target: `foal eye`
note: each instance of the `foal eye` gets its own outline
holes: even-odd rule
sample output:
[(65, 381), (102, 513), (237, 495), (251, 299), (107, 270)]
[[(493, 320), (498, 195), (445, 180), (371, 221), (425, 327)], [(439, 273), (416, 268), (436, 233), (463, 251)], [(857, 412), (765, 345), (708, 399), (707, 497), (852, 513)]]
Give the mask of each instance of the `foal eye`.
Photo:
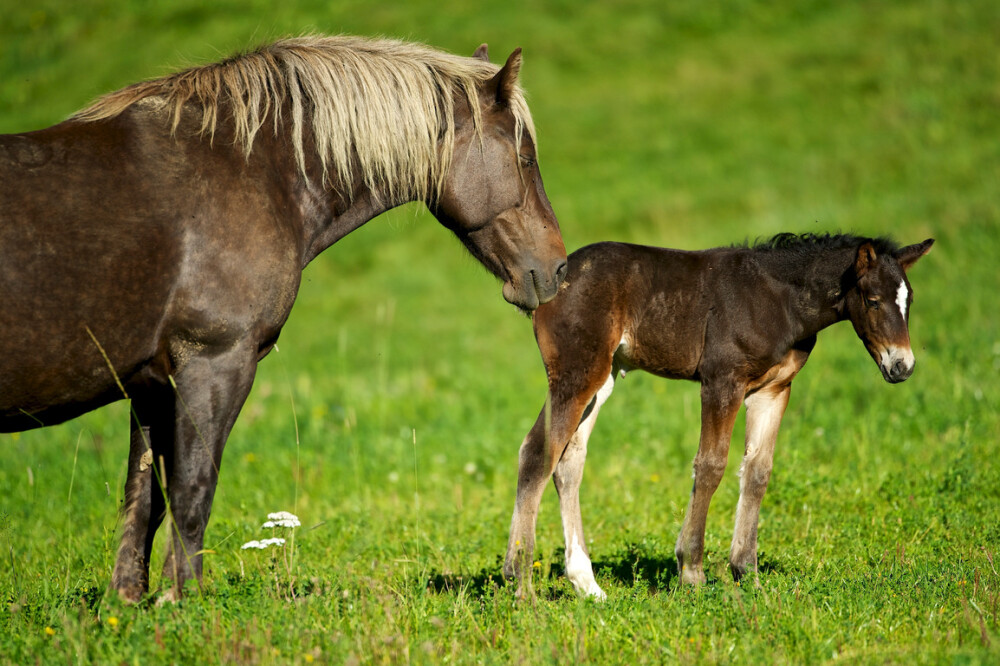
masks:
[(519, 156), (523, 168), (530, 168), (535, 165), (535, 160), (533, 157), (522, 155)]
[(870, 308), (875, 310), (879, 309), (879, 302), (877, 299), (869, 297), (865, 299), (866, 306)]

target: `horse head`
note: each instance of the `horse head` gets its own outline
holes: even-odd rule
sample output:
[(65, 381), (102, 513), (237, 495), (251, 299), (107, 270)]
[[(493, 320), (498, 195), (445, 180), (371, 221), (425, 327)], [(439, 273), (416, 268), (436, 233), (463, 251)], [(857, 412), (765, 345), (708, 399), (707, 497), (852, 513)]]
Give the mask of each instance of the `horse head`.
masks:
[[(460, 98), (456, 101), (454, 153), (439, 196), (430, 207), (439, 221), (456, 235), (477, 260), (503, 281), (503, 298), (522, 309), (529, 311), (554, 298), (567, 270), (566, 255), (557, 220), (545, 192), (537, 163), (534, 139), (524, 117), (527, 112), (517, 83), (522, 54), (517, 48), (493, 77), (481, 83), (478, 92), (479, 109), (473, 110)], [(488, 60), (484, 44), (473, 57)]]
[(908, 329), (908, 317), (913, 295), (906, 273), (915, 262), (930, 250), (934, 240), (928, 239), (921, 243), (907, 246), (893, 252), (877, 254), (872, 242), (865, 242), (858, 249), (853, 268), (854, 285), (846, 294), (845, 304), (847, 313), (857, 334), (880, 369), (885, 380), (893, 384), (905, 381), (913, 372), (915, 361), (911, 347)]

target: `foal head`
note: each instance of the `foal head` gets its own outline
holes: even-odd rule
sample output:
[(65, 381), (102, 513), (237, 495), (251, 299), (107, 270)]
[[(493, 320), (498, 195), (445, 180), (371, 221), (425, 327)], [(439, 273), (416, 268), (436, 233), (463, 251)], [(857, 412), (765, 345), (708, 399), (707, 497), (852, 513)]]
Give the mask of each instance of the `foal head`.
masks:
[(853, 284), (845, 296), (846, 313), (869, 353), (878, 365), (886, 381), (896, 384), (905, 380), (912, 374), (915, 362), (908, 333), (908, 315), (913, 296), (906, 272), (918, 259), (929, 251), (935, 240), (927, 239), (921, 243), (908, 246), (897, 250), (878, 253), (872, 242), (868, 240), (858, 248), (853, 268)]
[[(460, 101), (456, 104), (454, 150), (450, 168), (444, 180), (438, 200), (431, 208), (442, 224), (451, 230), (485, 267), (504, 282), (502, 292), (506, 300), (524, 310), (532, 310), (555, 296), (567, 270), (566, 253), (556, 218), (545, 192), (536, 160), (532, 123), (518, 83), (521, 56), (519, 48), (511, 54), (506, 63), (495, 75), (481, 84), (478, 91), (478, 109), (471, 109)], [(484, 44), (474, 56), (488, 61)]]

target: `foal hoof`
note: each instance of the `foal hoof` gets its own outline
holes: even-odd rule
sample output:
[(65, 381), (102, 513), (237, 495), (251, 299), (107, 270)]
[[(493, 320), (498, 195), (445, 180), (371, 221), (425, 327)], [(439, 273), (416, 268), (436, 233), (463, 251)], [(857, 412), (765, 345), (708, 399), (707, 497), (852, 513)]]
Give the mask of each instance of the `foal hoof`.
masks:
[(595, 582), (585, 590), (580, 590), (581, 594), (587, 598), (594, 600), (596, 602), (603, 602), (607, 600), (607, 595)]
[(118, 588), (117, 591), (119, 599), (126, 604), (135, 605), (141, 602), (144, 597), (145, 597), (147, 590), (138, 586), (129, 586), (122, 588)]
[(177, 603), (181, 598), (181, 594), (176, 587), (171, 587), (165, 591), (162, 595), (160, 595), (156, 602), (156, 607), (161, 607), (170, 604)]
[(692, 567), (684, 566), (681, 567), (680, 576), (682, 583), (700, 587), (706, 583), (706, 577), (701, 567)]

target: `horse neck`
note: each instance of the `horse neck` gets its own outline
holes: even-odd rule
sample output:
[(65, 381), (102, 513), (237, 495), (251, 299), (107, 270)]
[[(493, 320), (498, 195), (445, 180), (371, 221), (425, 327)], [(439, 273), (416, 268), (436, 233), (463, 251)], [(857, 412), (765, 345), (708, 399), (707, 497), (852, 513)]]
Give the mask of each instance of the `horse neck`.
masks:
[[(250, 156), (272, 166), (269, 170), (282, 197), (290, 204), (285, 208), (298, 227), (303, 268), (322, 252), (348, 234), (384, 212), (413, 200), (390, 195), (389, 190), (374, 190), (365, 184), (363, 178), (356, 174), (350, 183), (345, 186), (337, 173), (331, 170), (324, 175), (322, 163), (315, 150), (311, 128), (306, 123), (303, 127), (304, 169), (300, 166), (283, 133), (259, 132)], [(290, 115), (290, 110), (286, 110), (285, 117)]]
[(813, 253), (798, 255), (780, 250), (759, 253), (760, 264), (772, 279), (787, 285), (792, 296), (790, 306), (805, 335), (814, 335), (823, 329), (847, 317), (844, 307), (844, 277), (853, 265), (856, 252), (852, 249), (825, 250), (818, 249)]
[(288, 194), (298, 210), (301, 228), (302, 264), (303, 268), (322, 252), (348, 234), (384, 212), (410, 201), (409, 199), (393, 199), (385, 192), (371, 190), (360, 177), (355, 177), (348, 192), (331, 186), (330, 182), (337, 182), (336, 174), (328, 174), (325, 182), (318, 157), (307, 155), (305, 174), (301, 171), (290, 155), (286, 155), (285, 171), (295, 176), (287, 180)]
[(299, 198), (307, 204), (299, 207), (309, 211), (303, 218), (303, 267), (329, 247), (348, 234), (384, 212), (408, 201), (390, 201), (365, 187), (358, 187), (349, 195), (338, 193), (328, 187), (323, 187), (310, 179), (302, 178), (307, 182), (300, 190)]

